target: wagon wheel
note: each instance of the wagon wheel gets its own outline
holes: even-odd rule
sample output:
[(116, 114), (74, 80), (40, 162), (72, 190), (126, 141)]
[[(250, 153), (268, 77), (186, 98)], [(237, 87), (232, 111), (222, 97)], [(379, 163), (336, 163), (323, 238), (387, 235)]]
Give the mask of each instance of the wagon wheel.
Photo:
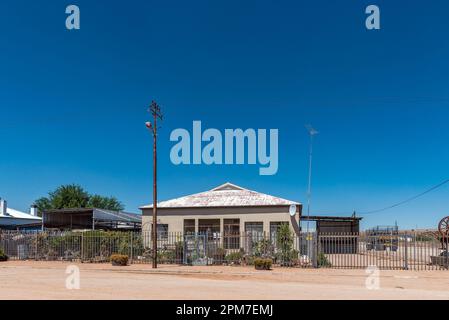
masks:
[(438, 229), (441, 238), (440, 239), (440, 240), (442, 247), (443, 250), (447, 251), (448, 246), (449, 242), (449, 217), (445, 217), (439, 222)]
[(438, 229), (439, 232), (443, 238), (448, 238), (449, 236), (449, 216), (444, 218), (439, 222)]

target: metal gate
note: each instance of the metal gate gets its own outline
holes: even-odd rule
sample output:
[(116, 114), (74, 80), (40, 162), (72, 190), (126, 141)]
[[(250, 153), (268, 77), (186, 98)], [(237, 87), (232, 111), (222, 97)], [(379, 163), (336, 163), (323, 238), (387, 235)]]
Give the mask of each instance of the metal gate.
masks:
[(297, 238), (297, 247), (299, 252), (300, 266), (303, 267), (313, 267), (315, 268), (319, 266), (318, 255), (318, 236), (316, 232), (302, 232)]
[(385, 235), (376, 235), (352, 233), (345, 234), (320, 234), (318, 238), (318, 267), (343, 268), (366, 268), (370, 266), (375, 266), (380, 269), (391, 270), (397, 269), (410, 270), (428, 270), (447, 269), (449, 257), (447, 250), (448, 244), (446, 239), (438, 239), (415, 234), (404, 233)]
[(207, 235), (203, 234), (194, 234), (190, 235), (184, 235), (184, 248), (183, 263), (190, 265), (208, 265), (209, 260), (206, 254)]

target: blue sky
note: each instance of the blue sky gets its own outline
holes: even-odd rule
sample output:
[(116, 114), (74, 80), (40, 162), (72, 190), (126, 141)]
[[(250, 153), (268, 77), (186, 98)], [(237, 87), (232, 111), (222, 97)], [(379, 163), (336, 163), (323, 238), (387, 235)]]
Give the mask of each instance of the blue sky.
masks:
[[(7, 199), (12, 207), (24, 210), (36, 199), (61, 184), (78, 183), (93, 193), (117, 196), (131, 212), (152, 200), (151, 137), (143, 125), (149, 119), (145, 109), (154, 98), (163, 106), (165, 118), (160, 131), (159, 167), (159, 198), (166, 199), (205, 190), (228, 181), (253, 189), (306, 203), (308, 137), (303, 124), (311, 123), (321, 131), (315, 143), (312, 213), (328, 214), (375, 210), (417, 194), (449, 177), (449, 36), (449, 3), (443, 0), (423, 1), (264, 1), (126, 1), (71, 1), (81, 9), (81, 31), (65, 30), (65, 1), (29, 1), (5, 0), (0, 3), (0, 142), (0, 196)], [(169, 161), (170, 133), (175, 128), (191, 128), (193, 120), (201, 120), (205, 128), (279, 128), (279, 172), (273, 176), (258, 176), (258, 166), (175, 166)], [(363, 227), (397, 222), (404, 228), (435, 227), (440, 218), (449, 214), (449, 184), (405, 206), (365, 217)], [(381, 31), (368, 31), (365, 27), (365, 7), (375, 3), (381, 8)]]

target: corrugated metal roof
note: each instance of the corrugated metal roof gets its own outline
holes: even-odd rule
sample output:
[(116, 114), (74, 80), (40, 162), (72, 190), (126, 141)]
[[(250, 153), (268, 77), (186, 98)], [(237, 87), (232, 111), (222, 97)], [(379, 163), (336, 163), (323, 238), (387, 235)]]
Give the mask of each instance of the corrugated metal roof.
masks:
[[(269, 195), (246, 189), (228, 182), (213, 189), (208, 191), (190, 195), (158, 203), (158, 208), (184, 208), (207, 207), (235, 207), (258, 206), (288, 206), (292, 204), (300, 205), (299, 203), (281, 198)], [(141, 207), (141, 209), (152, 208), (153, 204)]]
[(42, 222), (42, 218), (34, 216), (30, 214), (15, 210), (8, 207), (6, 210), (7, 215), (0, 215), (0, 227), (5, 228), (3, 227), (10, 228), (17, 228), (23, 227), (40, 225)]
[(43, 219), (41, 217), (37, 217), (30, 214), (19, 211), (8, 207), (6, 210), (8, 216), (1, 216), (5, 218), (11, 217), (12, 218), (24, 219), (28, 219), (40, 221)]
[(141, 215), (137, 214), (122, 212), (113, 211), (101, 209), (94, 209), (94, 219), (97, 220), (107, 221), (126, 222), (141, 223)]
[(84, 214), (82, 213), (92, 214), (95, 220), (105, 221), (124, 222), (141, 223), (141, 215), (137, 214), (119, 211), (114, 211), (102, 209), (94, 208), (66, 208), (62, 209), (55, 209), (47, 210), (43, 213), (48, 214)]

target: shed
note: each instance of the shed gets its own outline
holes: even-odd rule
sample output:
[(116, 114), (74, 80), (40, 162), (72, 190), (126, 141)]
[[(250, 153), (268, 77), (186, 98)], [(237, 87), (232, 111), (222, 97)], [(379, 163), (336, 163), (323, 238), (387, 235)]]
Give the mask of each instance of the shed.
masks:
[(119, 211), (114, 211), (95, 208), (71, 208), (69, 209), (47, 210), (43, 212), (43, 228), (46, 229), (71, 230), (81, 229), (82, 230), (124, 230), (129, 231), (141, 229), (141, 215)]
[(358, 243), (358, 238), (360, 230), (360, 220), (363, 218), (354, 216), (348, 217), (324, 216), (302, 216), (301, 221), (316, 221), (316, 229), (319, 239), (321, 250), (323, 253), (330, 254), (357, 253)]

